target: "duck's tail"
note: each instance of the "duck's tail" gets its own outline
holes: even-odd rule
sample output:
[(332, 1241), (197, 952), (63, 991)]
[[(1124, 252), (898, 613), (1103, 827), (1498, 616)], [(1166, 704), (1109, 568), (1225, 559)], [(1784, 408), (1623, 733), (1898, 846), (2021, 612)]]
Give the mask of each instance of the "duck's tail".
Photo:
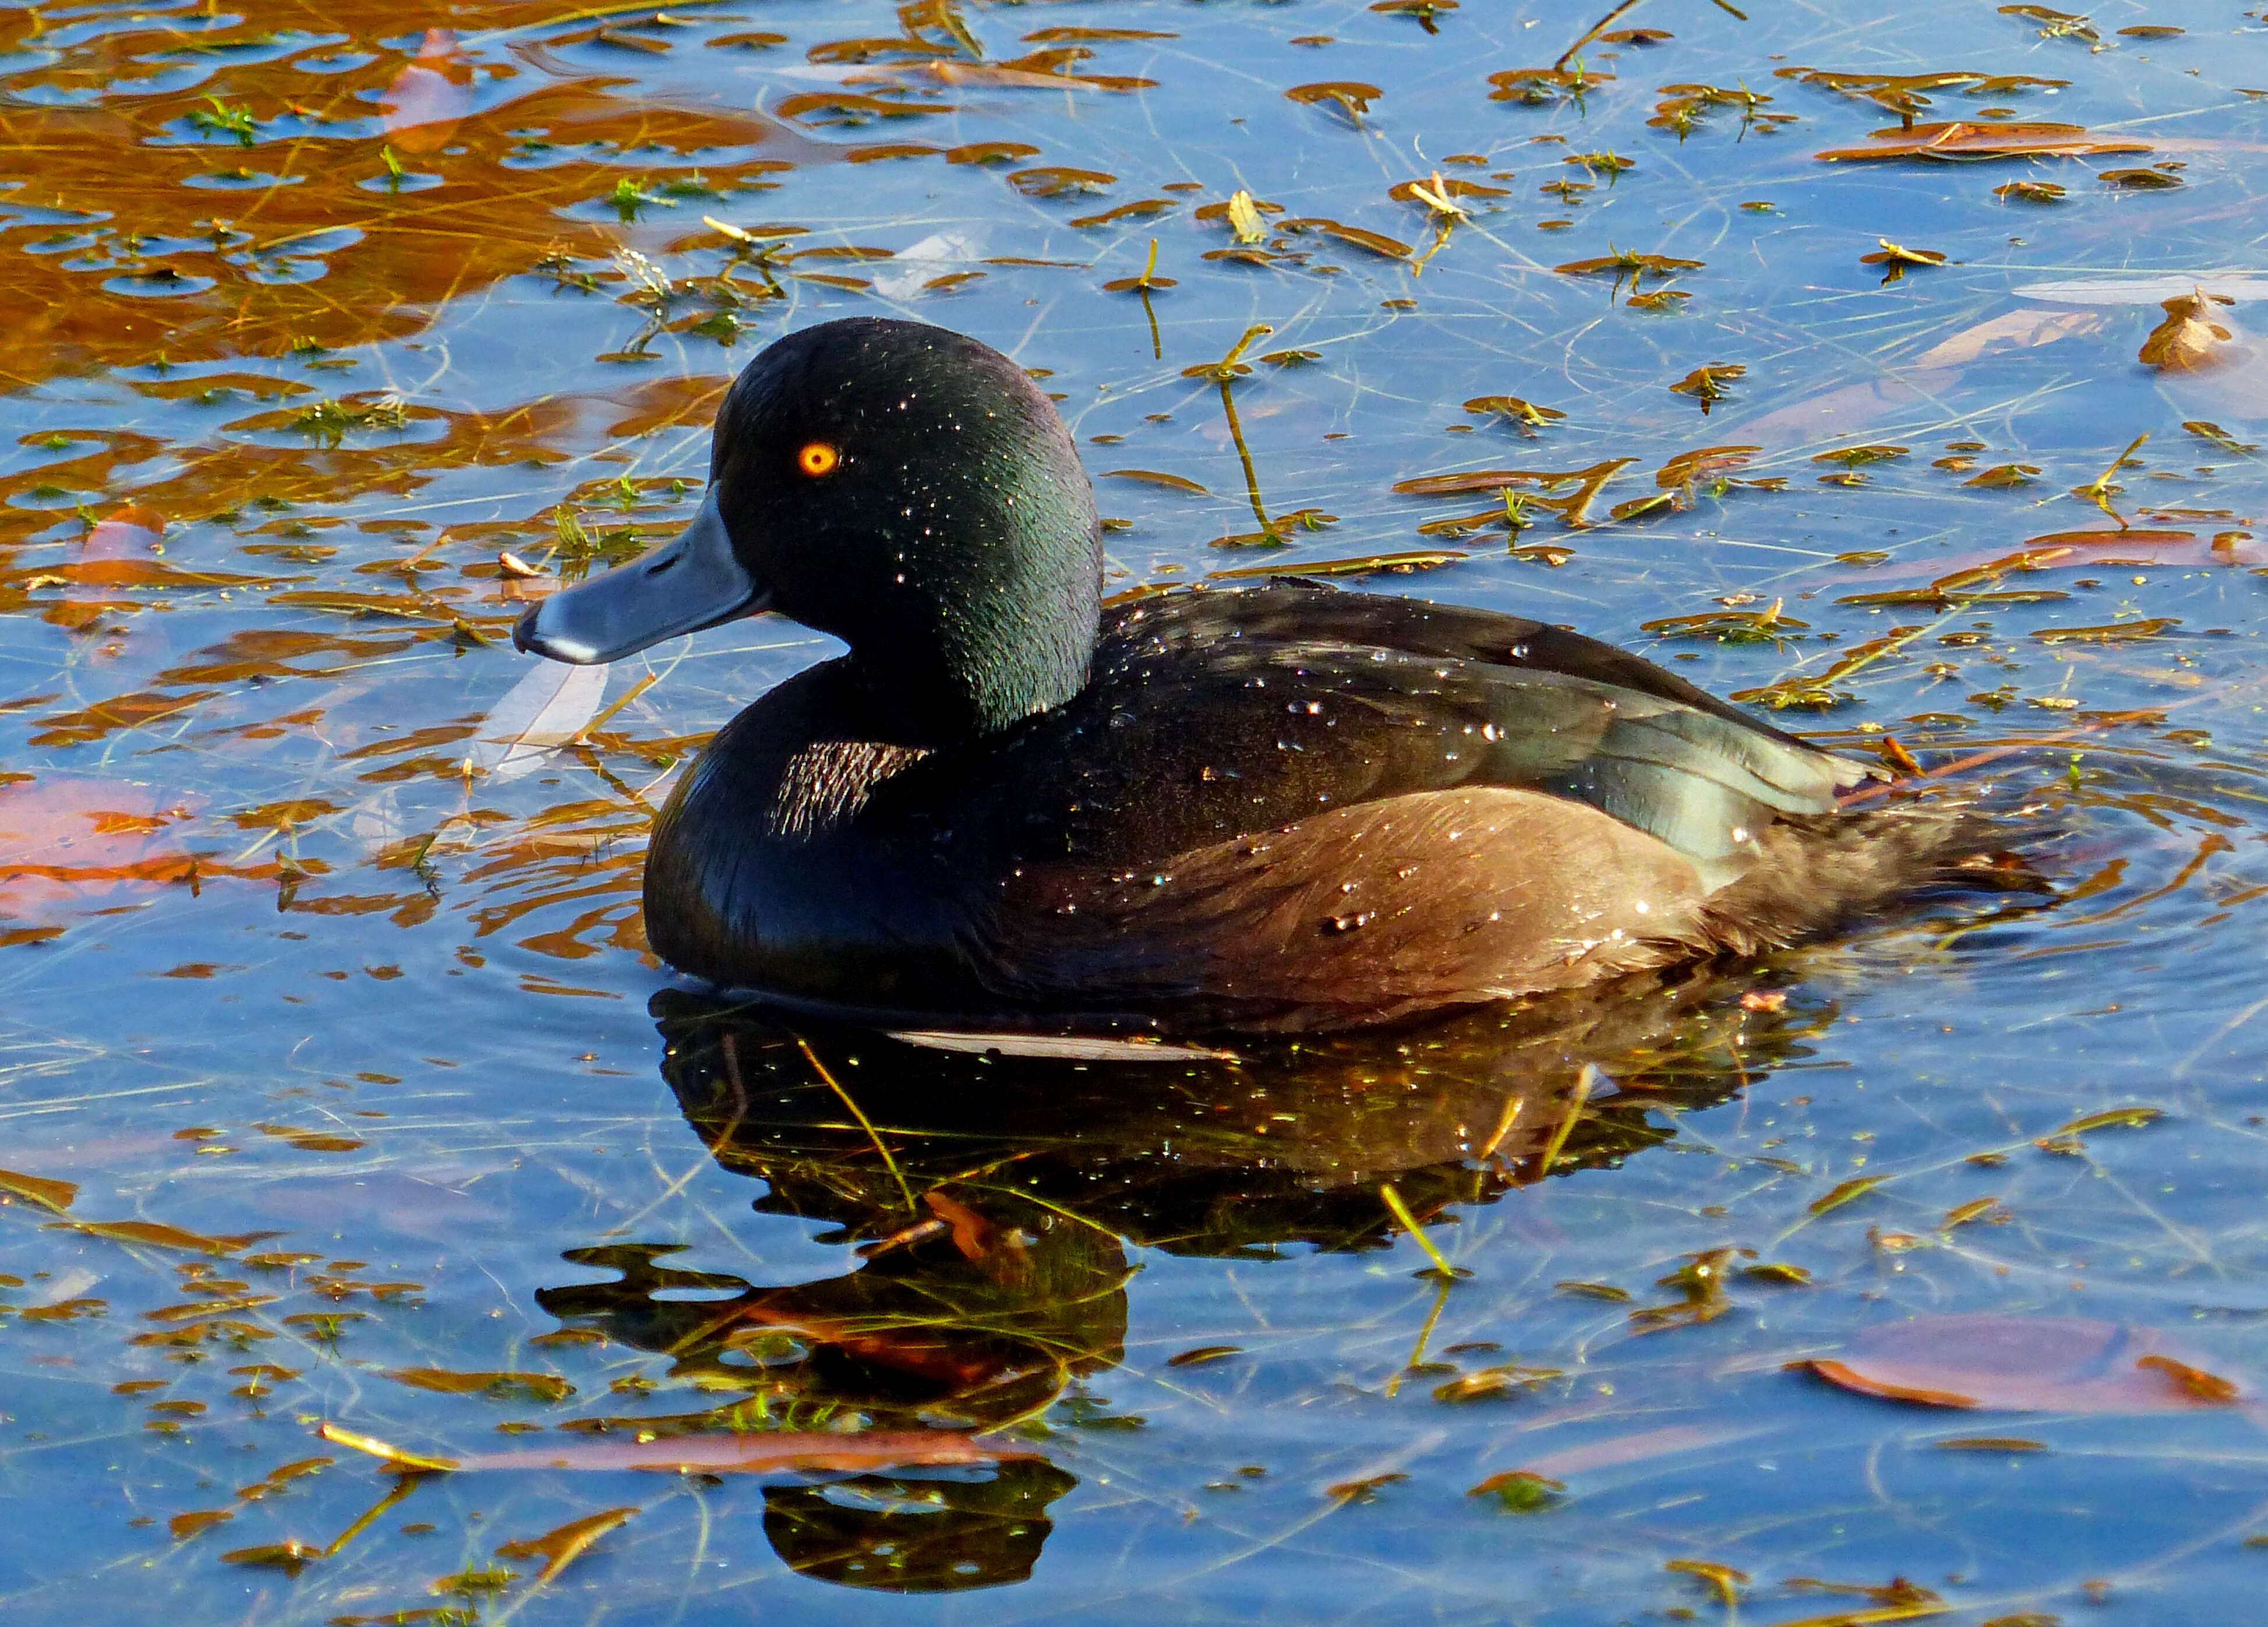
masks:
[(1712, 894), (1700, 908), (1696, 931), (1708, 952), (1747, 956), (1829, 931), (1918, 893), (1937, 889), (1996, 892), (2043, 890), (2046, 884), (2011, 848), (2008, 825), (1974, 811), (1910, 805), (1817, 817), (1784, 816), (1761, 835), (1759, 860), (1748, 873)]

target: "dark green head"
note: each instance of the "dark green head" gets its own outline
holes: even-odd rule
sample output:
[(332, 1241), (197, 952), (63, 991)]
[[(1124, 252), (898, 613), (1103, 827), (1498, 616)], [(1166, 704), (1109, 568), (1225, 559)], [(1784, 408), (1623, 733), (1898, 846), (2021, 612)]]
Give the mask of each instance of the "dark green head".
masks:
[(993, 731), (1066, 700), (1084, 685), (1098, 625), (1101, 553), (1091, 486), (1055, 407), (1013, 362), (975, 340), (921, 323), (856, 317), (784, 336), (757, 357), (736, 379), (716, 421), (709, 492), (700, 516), (678, 540), (604, 577), (554, 596), (524, 618), (515, 637), (520, 647), (570, 661), (608, 661), (667, 637), (769, 607), (843, 640), (880, 711), (917, 740), (934, 741)]

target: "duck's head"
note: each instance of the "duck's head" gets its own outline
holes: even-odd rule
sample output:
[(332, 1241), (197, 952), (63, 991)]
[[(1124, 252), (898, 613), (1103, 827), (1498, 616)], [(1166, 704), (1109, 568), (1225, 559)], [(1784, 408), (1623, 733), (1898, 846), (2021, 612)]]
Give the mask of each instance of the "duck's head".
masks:
[(992, 731), (1068, 699), (1085, 684), (1097, 628), (1102, 554), (1091, 485), (1055, 407), (1015, 363), (978, 342), (939, 328), (898, 320), (855, 317), (804, 329), (770, 344), (736, 379), (715, 422), (710, 482), (698, 516), (677, 539), (608, 574), (556, 593), (524, 615), (514, 633), (519, 648), (577, 664), (610, 662), (668, 637), (770, 609), (843, 639), (880, 712), (911, 739), (933, 741)]

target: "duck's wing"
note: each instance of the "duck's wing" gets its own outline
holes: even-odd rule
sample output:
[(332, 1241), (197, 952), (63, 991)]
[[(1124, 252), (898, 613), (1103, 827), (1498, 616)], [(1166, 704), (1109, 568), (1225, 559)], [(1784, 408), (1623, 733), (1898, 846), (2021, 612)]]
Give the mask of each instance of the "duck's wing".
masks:
[(1661, 841), (1694, 863), (1712, 888), (1746, 872), (1763, 831), (1778, 816), (1831, 814), (1837, 792), (1873, 771), (1765, 725), (1646, 662), (1594, 640), (1502, 615), (1286, 584), (1240, 592), (1174, 595), (1122, 607), (1099, 651), (1095, 680), (1079, 703), (1035, 736), (1035, 750), (1022, 771), (1062, 783), (1053, 806), (1079, 808), (1066, 826), (1101, 858), (1133, 862), (1346, 805), (1418, 792), (1483, 785), (1537, 791), (1593, 806)]
[(1548, 623), (1476, 607), (1344, 590), (1309, 579), (1285, 578), (1241, 590), (1179, 593), (1116, 605), (1106, 632), (1106, 646), (1135, 654), (1142, 646), (1204, 645), (1229, 637), (1293, 644), (1311, 640), (1467, 660), (1585, 679), (1675, 703), (1806, 752), (1815, 749), (1657, 665), (1604, 641)]

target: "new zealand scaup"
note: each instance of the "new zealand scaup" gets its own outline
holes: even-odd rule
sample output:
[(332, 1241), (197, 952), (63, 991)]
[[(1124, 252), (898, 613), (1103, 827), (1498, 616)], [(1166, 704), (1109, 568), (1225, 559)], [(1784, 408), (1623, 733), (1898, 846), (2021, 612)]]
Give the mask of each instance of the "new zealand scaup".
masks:
[(1348, 1027), (1583, 983), (1642, 968), (1780, 945), (1827, 929), (1942, 875), (1973, 842), (1962, 821), (1918, 809), (1844, 812), (1837, 794), (1881, 772), (1767, 726), (1654, 665), (1589, 637), (1498, 613), (1283, 580), (1101, 601), (1101, 541), (1090, 482), (1054, 405), (1011, 360), (967, 336), (912, 322), (858, 317), (808, 328), (774, 342), (740, 373), (718, 416), (706, 499), (678, 540), (532, 608), (516, 629), (519, 647), (568, 662), (608, 662), (673, 636), (770, 609), (843, 639), (850, 652), (780, 684), (733, 719), (684, 775), (653, 829), (644, 890), (649, 941), (681, 971), (806, 1010), (892, 1024), (1295, 1032)]

